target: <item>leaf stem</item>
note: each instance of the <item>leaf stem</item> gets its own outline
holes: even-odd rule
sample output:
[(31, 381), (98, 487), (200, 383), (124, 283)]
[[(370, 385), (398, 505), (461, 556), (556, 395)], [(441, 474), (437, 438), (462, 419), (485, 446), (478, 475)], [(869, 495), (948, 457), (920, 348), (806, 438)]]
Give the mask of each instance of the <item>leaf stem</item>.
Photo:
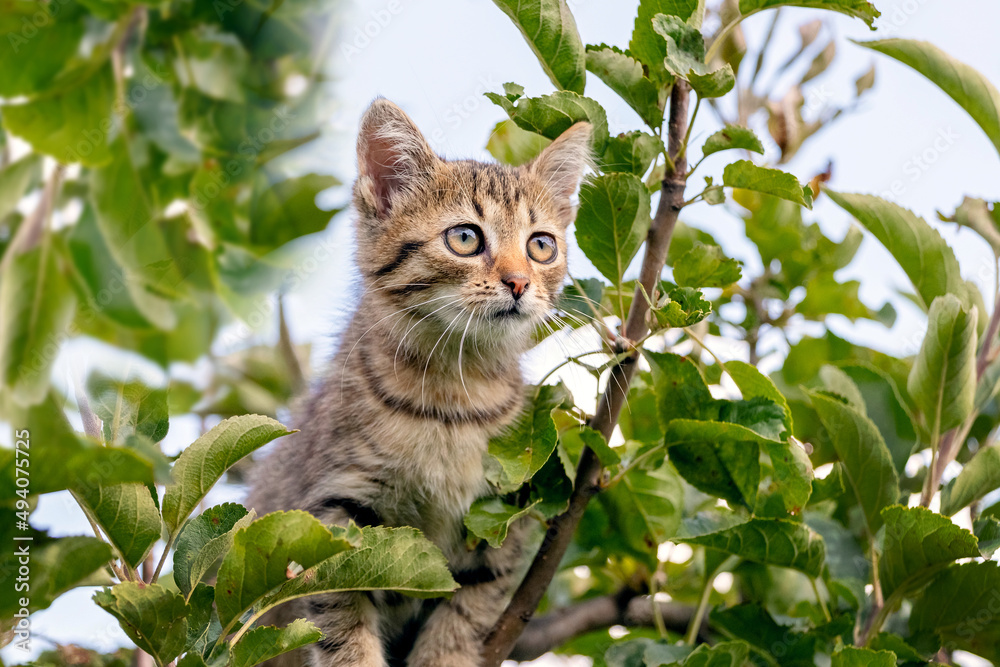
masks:
[(729, 568), (738, 560), (736, 556), (731, 555), (710, 573), (706, 573), (706, 580), (698, 606), (689, 626), (688, 630), (682, 643), (686, 645), (694, 646), (698, 636), (703, 618), (707, 609), (715, 578), (721, 572)]
[(698, 605), (682, 644), (694, 646), (701, 626), (701, 621), (706, 612), (713, 586), (715, 576), (714, 574), (706, 578), (706, 579)]
[[(678, 160), (685, 158), (691, 135), (700, 107), (702, 100), (701, 96), (696, 96), (696, 100), (695, 107), (690, 119), (685, 136), (678, 155)], [(686, 178), (691, 175), (689, 171), (684, 178)]]
[(714, 59), (725, 40), (729, 35), (742, 21), (763, 10), (759, 8), (740, 16), (732, 21), (721, 30), (713, 41), (711, 46), (708, 50), (705, 57), (705, 62), (709, 63)]
[(811, 578), (810, 581), (814, 594), (827, 622), (832, 622), (832, 617), (825, 601), (819, 590), (816, 578)]
[(658, 561), (656, 569), (650, 576), (650, 601), (653, 620), (657, 631), (662, 639), (668, 639), (668, 635), (664, 620), (656, 598), (658, 591), (658, 579), (659, 575), (663, 570), (663, 563)]
[(175, 535), (171, 534), (166, 541), (163, 552), (151, 577), (149, 583), (156, 583), (169, 553), (175, 538)]

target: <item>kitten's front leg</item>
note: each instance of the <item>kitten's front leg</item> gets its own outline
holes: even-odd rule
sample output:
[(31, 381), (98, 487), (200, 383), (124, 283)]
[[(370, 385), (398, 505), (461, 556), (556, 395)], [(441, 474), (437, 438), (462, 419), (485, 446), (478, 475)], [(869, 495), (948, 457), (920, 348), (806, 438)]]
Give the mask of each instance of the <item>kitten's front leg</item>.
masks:
[(378, 616), (374, 605), (369, 597), (362, 593), (337, 593), (310, 597), (307, 603), (307, 618), (319, 627), (325, 636), (318, 642), (310, 646), (310, 664), (314, 667), (386, 667), (382, 643), (378, 629)]
[(488, 549), (473, 567), (454, 572), (454, 578), (461, 586), (451, 599), (442, 602), (427, 620), (407, 660), (407, 667), (479, 667), (482, 663), (480, 653), (483, 641), (502, 611), (511, 592), (517, 584), (518, 565), (521, 561), (521, 531), (513, 527), (502, 549)]

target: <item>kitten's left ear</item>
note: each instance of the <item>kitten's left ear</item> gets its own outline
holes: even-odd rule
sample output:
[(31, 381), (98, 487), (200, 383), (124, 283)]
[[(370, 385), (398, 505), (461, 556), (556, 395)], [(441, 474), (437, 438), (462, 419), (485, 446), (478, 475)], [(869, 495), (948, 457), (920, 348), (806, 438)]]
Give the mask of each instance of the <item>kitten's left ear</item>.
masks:
[(529, 168), (541, 181), (553, 196), (560, 209), (560, 214), (567, 224), (572, 221), (572, 209), (570, 198), (576, 190), (587, 167), (592, 166), (592, 150), (591, 145), (592, 125), (586, 122), (578, 122), (565, 131), (539, 154), (530, 164)]
[(439, 160), (411, 119), (395, 104), (383, 98), (378, 98), (370, 105), (361, 121), (357, 145), (359, 175), (355, 191), (356, 201), (379, 218), (386, 218), (392, 210), (418, 189), (421, 180), (429, 175)]

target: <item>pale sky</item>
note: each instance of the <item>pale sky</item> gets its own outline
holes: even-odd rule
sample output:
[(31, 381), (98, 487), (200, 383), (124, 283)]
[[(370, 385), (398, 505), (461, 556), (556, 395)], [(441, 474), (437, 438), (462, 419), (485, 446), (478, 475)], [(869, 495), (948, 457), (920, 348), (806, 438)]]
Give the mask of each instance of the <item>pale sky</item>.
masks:
[[(905, 37), (932, 41), (949, 53), (979, 69), (989, 79), (1000, 83), (1000, 48), (994, 36), (1000, 22), (1000, 4), (984, 0), (876, 0), (886, 33), (872, 33), (858, 20), (810, 10), (785, 9), (776, 37), (775, 62), (798, 48), (798, 24), (821, 16), (838, 39), (838, 64), (814, 84), (816, 95), (844, 101), (856, 80), (874, 61), (878, 69), (876, 84), (859, 109), (809, 142), (787, 169), (804, 181), (834, 162), (833, 189), (882, 194), (900, 180), (902, 191), (896, 200), (933, 222), (937, 210), (952, 211), (965, 195), (1000, 200), (1000, 159), (982, 132), (958, 106), (914, 71), (848, 42), (846, 38)], [(353, 140), (357, 121), (367, 104), (379, 94), (397, 103), (413, 117), (438, 151), (448, 157), (489, 158), (484, 148), (490, 130), (505, 114), (481, 95), (511, 81), (522, 84), (529, 95), (547, 94), (553, 88), (509, 19), (489, 0), (441, 0), (419, 3), (414, 0), (348, 2), (342, 37), (347, 48), (334, 48), (338, 106), (327, 139), (310, 162), (349, 183), (354, 174)], [(921, 337), (922, 317), (894, 291), (909, 288), (905, 277), (884, 249), (868, 236), (853, 264), (838, 277), (862, 279), (861, 297), (874, 309), (891, 297), (901, 316), (890, 333), (879, 324), (832, 318), (829, 325), (835, 332), (895, 353), (914, 353)], [(316, 361), (328, 356), (351, 308), (353, 270), (346, 250), (343, 260), (320, 266), (288, 301), (290, 325), (295, 340), (316, 342)], [(51, 609), (33, 616), (35, 635), (106, 650), (127, 642), (113, 619), (89, 601), (93, 589), (80, 589), (60, 599)], [(571, 0), (583, 41), (626, 46), (633, 24), (635, 1)], [(728, 252), (757, 270), (737, 219), (726, 211), (701, 205), (686, 210), (681, 219), (713, 233)], [(945, 237), (955, 247), (966, 277), (992, 290), (994, 261), (986, 246), (969, 231), (944, 230)], [(43, 497), (34, 521), (60, 535), (89, 532), (81, 515), (61, 493)], [(639, 118), (592, 75), (585, 92), (606, 106), (612, 134), (639, 128)], [(848, 226), (848, 216), (825, 198), (806, 219), (815, 219), (833, 238), (841, 239)], [(195, 437), (194, 424), (173, 420), (167, 445), (175, 449)], [(350, 242), (349, 216), (338, 216), (326, 239), (347, 248)], [(770, 20), (767, 13), (750, 18), (744, 25), (752, 48)], [(695, 127), (696, 145), (718, 127), (712, 114), (702, 112)], [(571, 254), (571, 270), (581, 278), (595, 273), (579, 252)], [(221, 488), (212, 501), (239, 500), (239, 490)], [(704, 174), (721, 174), (724, 156), (705, 163)], [(25, 662), (10, 646), (0, 653), (7, 664)], [(332, 204), (346, 201), (346, 189), (325, 197)], [(86, 373), (63, 356), (63, 372)], [(742, 355), (740, 348), (721, 345), (726, 355)], [(773, 97), (780, 97), (789, 81), (779, 81)]]

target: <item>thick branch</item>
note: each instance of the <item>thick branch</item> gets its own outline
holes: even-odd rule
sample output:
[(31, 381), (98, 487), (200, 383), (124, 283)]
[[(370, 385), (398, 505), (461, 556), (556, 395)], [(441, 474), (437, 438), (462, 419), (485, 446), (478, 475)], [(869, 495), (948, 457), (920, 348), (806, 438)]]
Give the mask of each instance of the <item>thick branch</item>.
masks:
[[(586, 447), (578, 465), (574, 489), (567, 511), (550, 521), (544, 540), (521, 584), (484, 644), (483, 653), (485, 667), (497, 667), (509, 653), (536, 609), (556, 572), (589, 500), (600, 489), (601, 465), (593, 451)], [(649, 305), (643, 293), (653, 296), (666, 260), (671, 238), (684, 202), (687, 168), (687, 163), (681, 152), (688, 125), (689, 86), (678, 80), (671, 95), (668, 129), (668, 151), (674, 162), (674, 170), (664, 177), (657, 211), (649, 230), (637, 288), (621, 335), (629, 339), (640, 340), (648, 330), (647, 319)], [(624, 359), (614, 368), (590, 425), (609, 439), (615, 427), (637, 365), (637, 357), (633, 355)]]
[[(634, 591), (624, 590), (618, 594), (599, 597), (557, 610), (529, 622), (516, 644), (509, 657), (514, 660), (525, 661), (532, 660), (576, 637), (588, 632), (608, 628), (614, 625), (639, 626), (653, 626), (652, 605), (648, 597), (635, 595)], [(679, 634), (685, 632), (695, 612), (694, 607), (668, 602), (658, 603), (659, 610), (667, 629)]]

